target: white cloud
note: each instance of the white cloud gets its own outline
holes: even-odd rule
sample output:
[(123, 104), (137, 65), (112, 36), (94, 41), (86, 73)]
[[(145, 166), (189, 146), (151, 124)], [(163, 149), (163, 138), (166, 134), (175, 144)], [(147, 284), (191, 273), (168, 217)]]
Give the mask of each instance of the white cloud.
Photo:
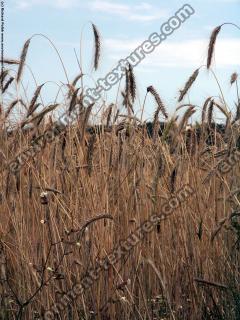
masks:
[[(153, 53), (149, 54), (139, 66), (143, 71), (145, 67), (148, 71), (150, 67), (153, 71), (156, 67), (168, 66), (166, 67), (189, 67), (196, 68), (206, 63), (207, 48), (208, 40), (202, 39), (197, 40), (181, 41), (166, 41), (159, 46)], [(239, 65), (240, 61), (239, 55), (240, 49), (240, 39), (230, 38), (232, 39), (219, 39), (216, 44), (215, 55), (214, 60), (217, 68)], [(139, 41), (108, 39), (104, 42), (112, 59), (116, 61), (127, 56), (142, 43), (144, 39), (137, 40)]]
[(93, 1), (93, 2), (89, 4), (90, 9), (104, 12), (108, 13), (112, 14), (111, 13), (115, 14), (122, 15), (128, 14), (129, 10), (129, 6), (127, 5), (115, 3), (113, 3), (106, 1), (96, 0), (98, 1)]
[(214, 0), (214, 2), (223, 3), (240, 3), (240, 0)]
[(115, 39), (109, 38), (104, 40), (104, 45), (109, 49), (112, 51), (116, 51), (120, 53), (120, 54), (125, 53), (125, 54), (129, 53), (133, 50), (138, 46), (140, 45), (143, 40), (144, 39), (139, 40), (119, 39)]
[(15, 2), (18, 9), (27, 9), (36, 6), (45, 6), (63, 9), (75, 7), (80, 5), (80, 1), (76, 0), (57, 0), (51, 1), (53, 0), (16, 0), (16, 2)]
[(144, 2), (140, 3), (140, 4), (135, 6), (136, 9), (145, 10), (149, 10), (153, 8), (154, 7), (150, 4), (145, 2)]
[(128, 20), (139, 21), (152, 21), (166, 16), (167, 14), (166, 10), (162, 10), (154, 8), (149, 4), (145, 2), (141, 3), (138, 5), (123, 4), (121, 3), (107, 1), (101, 0), (96, 0), (94, 1), (89, 3), (89, 8), (94, 11), (102, 12), (114, 15), (119, 16)]
[(17, 8), (21, 9), (25, 9), (29, 7), (30, 7), (30, 5), (29, 1), (18, 1), (17, 4)]
[(142, 2), (136, 5), (132, 5), (125, 3), (119, 3), (108, 0), (91, 0), (85, 3), (80, 0), (15, 0), (16, 7), (23, 10), (28, 9), (35, 6), (42, 6), (55, 8), (60, 9), (83, 8), (88, 9), (94, 12), (94, 14), (98, 13), (105, 13), (111, 15), (118, 16), (125, 19), (135, 21), (151, 21), (167, 16), (167, 11), (158, 9), (152, 7), (152, 5), (146, 2)]

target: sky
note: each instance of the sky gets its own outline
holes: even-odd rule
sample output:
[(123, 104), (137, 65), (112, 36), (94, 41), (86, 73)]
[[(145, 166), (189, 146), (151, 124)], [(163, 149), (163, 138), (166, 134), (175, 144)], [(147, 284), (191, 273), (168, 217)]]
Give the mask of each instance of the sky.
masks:
[[(4, 48), (5, 56), (9, 58), (19, 58), (24, 42), (34, 34), (43, 34), (51, 40), (59, 51), (70, 80), (80, 73), (77, 59), (80, 55), (80, 39), (82, 34), (81, 48), (84, 73), (92, 74), (85, 80), (87, 86), (92, 86), (99, 77), (103, 78), (117, 63), (119, 59), (126, 57), (152, 33), (159, 31), (160, 26), (170, 18), (180, 8), (186, 3), (178, 0), (161, 1), (153, 0), (140, 1), (88, 0), (5, 0), (5, 37)], [(207, 48), (209, 37), (213, 28), (225, 22), (232, 22), (240, 25), (240, 0), (194, 0), (187, 2), (195, 9), (195, 14), (189, 18), (186, 22), (139, 64), (134, 70), (136, 76), (138, 97), (135, 107), (136, 113), (140, 115), (140, 107), (148, 86), (153, 85), (159, 93), (171, 115), (177, 106), (177, 98), (180, 90), (191, 73), (197, 68), (206, 63)], [(48, 81), (43, 90), (44, 98), (47, 104), (53, 102), (60, 84), (67, 82), (57, 54), (45, 38), (37, 36), (31, 42), (27, 57), (27, 64), (31, 69), (38, 84)], [(230, 77), (233, 72), (239, 72), (240, 31), (231, 26), (225, 26), (220, 33), (217, 41), (213, 67), (221, 86), (230, 109), (234, 109), (235, 91), (230, 85)], [(202, 67), (199, 77), (185, 101), (200, 106), (208, 96), (219, 96), (219, 90), (215, 78)], [(93, 73), (93, 36), (90, 22), (94, 23), (98, 28), (101, 34), (102, 44), (102, 51), (99, 70)], [(24, 77), (24, 84), (30, 94), (33, 89), (30, 71), (26, 67)], [(151, 119), (155, 106), (154, 101), (148, 98), (144, 118)], [(105, 95), (106, 103), (116, 102), (117, 86)]]

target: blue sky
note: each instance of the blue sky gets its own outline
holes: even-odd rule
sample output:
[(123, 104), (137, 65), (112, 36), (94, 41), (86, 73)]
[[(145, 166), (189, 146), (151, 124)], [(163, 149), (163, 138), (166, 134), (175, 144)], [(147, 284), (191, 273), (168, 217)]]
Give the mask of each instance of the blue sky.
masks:
[[(84, 72), (92, 72), (92, 33), (88, 21), (93, 21), (100, 31), (102, 38), (102, 55), (100, 67), (97, 73), (92, 74), (95, 80), (102, 77), (114, 67), (120, 58), (124, 58), (153, 32), (158, 31), (162, 24), (186, 3), (178, 0), (164, 1), (149, 0), (143, 1), (130, 1), (92, 0), (88, 1), (76, 0), (5, 0), (5, 55), (10, 58), (18, 58), (24, 42), (35, 33), (43, 33), (52, 40), (60, 52), (70, 79), (74, 78), (80, 71), (74, 54), (74, 47), (79, 55), (80, 37), (81, 31), (84, 25), (82, 53), (84, 62)], [(205, 63), (209, 36), (214, 27), (225, 22), (240, 24), (240, 0), (196, 0), (187, 2), (194, 8), (196, 13), (139, 65), (135, 68), (139, 100), (142, 101), (147, 86), (152, 85), (158, 90), (170, 113), (176, 108), (178, 92), (188, 77), (196, 68)], [(240, 31), (227, 25), (222, 31), (217, 42), (214, 64), (214, 68), (221, 84), (230, 108), (234, 106), (233, 101), (235, 93), (230, 87), (229, 83), (230, 75), (235, 71), (239, 72)], [(26, 61), (31, 68), (39, 85), (46, 81), (62, 82), (67, 83), (56, 54), (45, 39), (39, 37), (32, 40)], [(199, 78), (189, 96), (190, 101), (195, 104), (202, 105), (204, 99), (211, 95), (220, 95), (215, 81), (206, 71), (202, 71)], [(49, 83), (44, 89), (45, 102), (53, 102), (57, 90), (57, 84)], [(147, 118), (151, 117), (154, 109), (154, 103), (149, 99), (145, 116)], [(24, 82), (29, 91), (33, 90), (28, 70), (24, 70), (26, 74)], [(115, 101), (116, 89), (112, 89), (106, 96), (108, 102)], [(135, 110), (139, 109), (140, 104), (136, 103)], [(92, 80), (88, 80), (89, 87), (93, 84)]]

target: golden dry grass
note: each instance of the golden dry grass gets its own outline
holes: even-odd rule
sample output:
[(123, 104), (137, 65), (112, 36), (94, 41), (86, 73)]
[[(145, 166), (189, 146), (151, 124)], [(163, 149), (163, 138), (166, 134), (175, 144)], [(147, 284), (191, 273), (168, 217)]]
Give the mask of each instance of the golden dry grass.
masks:
[[(212, 128), (214, 99), (209, 97), (203, 108), (203, 122), (200, 127), (186, 132), (185, 128), (195, 108), (190, 104), (178, 123), (175, 116), (169, 120), (162, 135), (158, 135), (158, 111), (167, 113), (155, 88), (153, 94), (159, 103), (154, 118), (154, 140), (149, 136), (144, 125), (137, 126), (136, 118), (127, 110), (126, 120), (121, 122), (113, 104), (106, 111), (107, 126), (98, 132), (89, 133), (85, 129), (89, 124), (89, 116), (92, 109), (84, 110), (78, 121), (70, 126), (32, 158), (15, 175), (10, 171), (8, 164), (14, 157), (28, 146), (34, 137), (39, 136), (53, 123), (46, 119), (46, 109), (36, 114), (36, 104), (42, 87), (38, 87), (28, 106), (27, 114), (20, 126), (8, 136), (5, 126), (13, 109), (19, 102), (14, 101), (2, 106), (2, 116), (0, 134), (0, 180), (0, 222), (0, 299), (2, 319), (39, 319), (53, 305), (60, 302), (66, 293), (87, 274), (90, 268), (95, 266), (99, 260), (107, 255), (153, 214), (160, 214), (164, 203), (176, 194), (184, 185), (189, 184), (195, 192), (168, 217), (162, 221), (137, 245), (106, 271), (102, 272), (90, 289), (66, 305), (55, 318), (60, 319), (175, 319), (183, 320), (218, 319), (232, 320), (240, 318), (239, 257), (240, 226), (239, 221), (239, 185), (240, 177), (238, 157), (232, 160), (233, 155), (239, 147), (239, 128), (225, 111), (224, 101), (220, 107), (227, 118), (227, 129), (223, 135)], [(81, 99), (81, 93), (75, 92), (78, 78), (69, 87), (66, 109), (74, 108)], [(99, 33), (94, 25), (94, 34), (97, 45), (94, 64), (97, 69), (100, 53)], [(27, 49), (25, 43), (16, 81), (21, 79)], [(231, 161), (231, 168), (225, 172), (218, 170), (218, 165), (224, 160)], [(130, 96), (135, 97), (135, 82), (132, 70), (130, 70)], [(34, 121), (34, 130), (27, 132), (22, 131), (23, 124)], [(195, 76), (184, 89), (184, 96), (194, 82)], [(206, 142), (210, 133), (213, 138), (210, 146)], [(208, 111), (208, 122), (204, 121)], [(238, 82), (235, 75), (233, 83)]]

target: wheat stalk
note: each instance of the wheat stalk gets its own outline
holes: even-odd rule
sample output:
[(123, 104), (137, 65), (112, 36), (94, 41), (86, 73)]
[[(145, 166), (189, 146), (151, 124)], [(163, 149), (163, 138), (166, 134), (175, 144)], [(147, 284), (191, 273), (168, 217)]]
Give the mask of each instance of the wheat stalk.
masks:
[(159, 109), (162, 113), (166, 119), (168, 119), (168, 115), (165, 107), (159, 95), (153, 86), (149, 86), (147, 89), (147, 92), (151, 93), (155, 99), (156, 102)]
[(211, 127), (212, 120), (213, 118), (213, 113), (214, 101), (213, 98), (210, 102), (208, 109), (208, 119), (207, 117), (208, 126)]
[(31, 39), (28, 39), (25, 43), (22, 50), (20, 58), (20, 61), (19, 65), (16, 79), (17, 83), (19, 82), (22, 75), (23, 70), (26, 59), (27, 54)]
[(207, 108), (209, 104), (210, 100), (211, 102), (212, 97), (208, 97), (205, 101), (202, 109), (202, 125), (203, 125), (205, 121)]
[(92, 27), (94, 36), (94, 69), (97, 70), (99, 65), (100, 56), (101, 46), (100, 34), (95, 24), (92, 23)]
[(3, 88), (2, 93), (5, 93), (11, 84), (14, 80), (15, 78), (14, 77), (10, 77), (9, 79), (5, 84)]
[(20, 64), (20, 61), (12, 59), (3, 59), (2, 61), (1, 59), (1, 64), (5, 64), (3, 63), (11, 65), (13, 64), (14, 66), (16, 63), (16, 65)]
[(232, 85), (236, 82), (238, 78), (238, 74), (235, 72), (231, 75), (230, 84)]
[(133, 104), (134, 103), (136, 96), (136, 81), (132, 66), (129, 63), (129, 70), (128, 68), (129, 78), (129, 88), (130, 90), (129, 89), (131, 96)]
[(184, 128), (187, 123), (189, 118), (197, 111), (195, 109), (194, 111), (194, 106), (190, 106), (185, 112), (180, 123), (179, 124), (178, 130), (178, 134), (180, 134)]
[(211, 66), (213, 56), (216, 42), (217, 37), (220, 31), (222, 26), (218, 26), (212, 31), (212, 35), (211, 33), (208, 49), (207, 64), (207, 65), (208, 70)]
[(27, 116), (26, 116), (27, 118), (36, 110), (36, 106), (35, 105), (38, 98), (40, 94), (42, 88), (44, 84), (41, 85), (36, 88), (38, 89), (36, 89), (31, 101), (29, 105), (28, 112), (27, 111)]
[(199, 69), (196, 69), (190, 77), (185, 84), (184, 89), (180, 91), (180, 95), (178, 101), (179, 102), (181, 102), (189, 90), (190, 89), (197, 78), (199, 74)]

